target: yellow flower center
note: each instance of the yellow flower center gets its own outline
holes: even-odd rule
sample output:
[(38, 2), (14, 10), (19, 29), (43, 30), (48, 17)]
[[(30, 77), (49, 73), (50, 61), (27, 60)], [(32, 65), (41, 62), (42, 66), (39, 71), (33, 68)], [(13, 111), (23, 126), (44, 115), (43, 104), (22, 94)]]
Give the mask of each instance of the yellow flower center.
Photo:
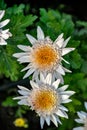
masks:
[(17, 127), (24, 127), (25, 125), (25, 120), (22, 118), (18, 118), (14, 121), (14, 125)]
[(38, 68), (41, 70), (45, 70), (43, 69), (48, 70), (49, 70), (53, 68), (58, 62), (60, 58), (59, 54), (53, 46), (54, 45), (50, 45), (46, 44), (45, 45), (41, 45), (35, 48), (33, 54), (34, 61), (33, 59), (33, 61), (37, 67)]
[(33, 93), (32, 97), (33, 95), (33, 100), (32, 101), (34, 108), (36, 111), (40, 111), (41, 113), (45, 112), (46, 113), (51, 113), (54, 109), (56, 107), (57, 101), (57, 96), (54, 91), (50, 90), (46, 90), (45, 89), (38, 91), (38, 90), (34, 93)]

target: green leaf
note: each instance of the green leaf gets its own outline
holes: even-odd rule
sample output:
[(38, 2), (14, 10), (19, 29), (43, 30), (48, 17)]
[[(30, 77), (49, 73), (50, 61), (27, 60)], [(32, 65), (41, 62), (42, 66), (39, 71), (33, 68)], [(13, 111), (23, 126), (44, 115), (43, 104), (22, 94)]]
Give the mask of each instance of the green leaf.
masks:
[(5, 101), (2, 102), (2, 106), (7, 107), (13, 107), (17, 106), (17, 102), (13, 100), (13, 97), (9, 96), (8, 96)]

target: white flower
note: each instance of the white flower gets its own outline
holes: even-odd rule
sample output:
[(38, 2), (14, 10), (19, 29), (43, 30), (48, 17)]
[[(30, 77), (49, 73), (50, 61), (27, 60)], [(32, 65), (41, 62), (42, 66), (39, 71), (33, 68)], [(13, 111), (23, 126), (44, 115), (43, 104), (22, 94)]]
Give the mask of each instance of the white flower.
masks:
[[(7, 19), (1, 22), (0, 23), (0, 45), (7, 45), (7, 42), (5, 40), (9, 38), (9, 37), (13, 35), (9, 32), (9, 29), (3, 30), (2, 28), (9, 23), (9, 21), (11, 20)], [(2, 19), (5, 13), (5, 11), (4, 10), (0, 10), (0, 21)]]
[(71, 71), (63, 67), (61, 62), (62, 60), (67, 63), (69, 64), (69, 61), (68, 63), (65, 59), (64, 60), (62, 56), (63, 56), (70, 52), (74, 50), (76, 48), (65, 48), (65, 45), (66, 47), (68, 40), (69, 42), (70, 37), (68, 38), (64, 41), (63, 34), (59, 35), (57, 39), (54, 42), (48, 37), (45, 38), (44, 34), (41, 28), (38, 25), (37, 30), (37, 40), (32, 36), (28, 34), (26, 34), (27, 37), (30, 42), (31, 42), (32, 46), (33, 47), (21, 45), (18, 45), (18, 49), (19, 47), (20, 49), (25, 52), (22, 52), (13, 54), (14, 57), (18, 58), (18, 61), (21, 63), (28, 63), (27, 67), (25, 67), (22, 71), (28, 70), (24, 77), (22, 78), (25, 78), (29, 76), (33, 73), (33, 75), (32, 79), (35, 79), (40, 73), (40, 72), (44, 74), (45, 75), (49, 74), (47, 73), (52, 73), (53, 77), (53, 79), (55, 79), (60, 78), (62, 83), (63, 83), (63, 80), (62, 75), (65, 75), (65, 72), (71, 72)]
[(72, 100), (68, 98), (76, 92), (72, 91), (66, 91), (66, 90), (68, 87), (68, 85), (65, 85), (61, 87), (58, 87), (60, 82), (60, 79), (55, 80), (57, 81), (52, 82), (52, 75), (50, 74), (47, 75), (45, 79), (41, 73), (40, 76), (40, 81), (37, 83), (31, 80), (30, 83), (32, 87), (32, 89), (30, 90), (22, 86), (18, 86), (18, 88), (21, 90), (18, 90), (19, 94), (21, 94), (21, 96), (13, 98), (13, 99), (17, 99), (21, 101), (18, 101), (18, 104), (21, 105), (26, 105), (28, 106), (38, 114), (39, 117), (40, 115), (40, 124), (42, 129), (45, 121), (46, 121), (47, 125), (50, 125), (50, 121), (51, 121), (56, 125), (54, 126), (58, 127), (58, 123), (61, 124), (61, 122), (59, 118), (59, 117), (68, 118), (68, 116), (66, 112), (69, 110), (67, 108), (63, 106), (64, 103), (68, 103), (72, 101)]
[[(72, 129), (75, 130), (87, 130), (87, 112), (81, 111), (79, 112), (77, 112), (79, 118), (74, 120), (78, 123), (84, 124), (82, 125), (84, 126), (77, 127)], [(84, 105), (87, 111), (87, 102), (85, 102)]]

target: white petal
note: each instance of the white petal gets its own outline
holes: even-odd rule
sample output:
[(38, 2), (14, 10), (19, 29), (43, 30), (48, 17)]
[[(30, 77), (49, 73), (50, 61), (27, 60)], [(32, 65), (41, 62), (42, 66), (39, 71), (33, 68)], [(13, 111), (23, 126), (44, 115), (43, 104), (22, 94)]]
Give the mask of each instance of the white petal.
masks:
[(25, 68), (20, 71), (22, 72), (31, 68), (33, 67), (29, 64), (25, 67)]
[(55, 77), (57, 78), (55, 79), (60, 79), (60, 83), (63, 84), (64, 84), (64, 82), (63, 78), (60, 73), (57, 72)]
[(46, 116), (46, 118), (45, 119), (48, 126), (50, 125), (50, 116)]
[(45, 79), (47, 84), (51, 85), (52, 77), (52, 75), (53, 74), (49, 73), (46, 78), (47, 79)]
[(61, 34), (60, 34), (56, 40), (55, 39), (54, 44), (56, 44), (61, 48), (63, 44), (64, 39), (61, 37), (63, 37), (63, 33)]
[(18, 58), (28, 55), (28, 54), (24, 52), (22, 53), (14, 53), (13, 56), (14, 57)]
[(68, 37), (63, 43), (63, 47), (62, 45), (63, 48), (66, 47), (67, 44), (71, 37)]
[(13, 100), (25, 99), (28, 97), (26, 96), (17, 96), (19, 97), (14, 97)]
[(34, 37), (28, 34), (26, 34), (26, 36), (32, 45), (36, 43), (37, 41)]
[(18, 85), (17, 87), (22, 90), (24, 90), (30, 92), (30, 90), (25, 87)]
[(84, 120), (82, 119), (76, 119), (74, 120), (78, 123), (80, 123), (84, 124)]
[(71, 73), (72, 71), (69, 70), (64, 67), (63, 68), (65, 72), (67, 72)]
[(5, 29), (7, 30), (3, 30), (2, 33), (4, 34), (9, 32), (9, 29)]
[(24, 90), (18, 90), (18, 93), (22, 95), (27, 96), (29, 95), (29, 92)]
[(7, 45), (7, 43), (4, 39), (0, 37), (0, 45)]
[(70, 96), (76, 93), (73, 91), (64, 91), (62, 92), (61, 90), (60, 94), (65, 95), (69, 95)]
[(22, 50), (25, 51), (29, 52), (30, 51), (33, 49), (29, 46), (22, 45), (18, 45), (17, 47)]
[(55, 114), (59, 115), (57, 116), (68, 118), (68, 116), (64, 111), (58, 110)]
[(84, 130), (84, 127), (75, 127), (77, 128), (73, 128), (73, 130)]
[(31, 83), (32, 88), (39, 88), (38, 83), (37, 85), (34, 81), (30, 80), (30, 85)]
[(68, 100), (62, 100), (62, 103), (68, 103), (72, 101), (71, 99), (66, 99)]
[(84, 113), (78, 112), (77, 111), (78, 116), (83, 119), (86, 119), (86, 115), (82, 114)]
[(44, 123), (45, 121), (43, 117), (41, 115), (40, 120), (41, 129), (43, 129)]
[(53, 115), (51, 115), (51, 121), (56, 125), (54, 126), (58, 127), (58, 125), (56, 117)]
[(19, 101), (18, 104), (21, 105), (29, 105), (26, 99), (23, 99)]
[(30, 76), (35, 70), (33, 67), (31, 70), (30, 68), (24, 76), (23, 79), (24, 79)]
[(63, 75), (65, 75), (64, 69), (63, 69), (61, 65), (59, 65), (57, 70), (56, 71)]
[(2, 19), (5, 13), (5, 10), (0, 10), (0, 21)]
[(58, 89), (58, 90), (62, 92), (66, 90), (67, 89), (69, 85), (65, 85), (61, 87)]
[(44, 83), (46, 83), (45, 80), (44, 76), (40, 71), (40, 80)]
[(84, 103), (86, 109), (87, 111), (87, 102)]
[(9, 38), (9, 34), (8, 33), (6, 34), (1, 34), (1, 37), (4, 39), (8, 39)]
[(57, 89), (60, 83), (60, 79), (58, 79), (52, 83), (52, 86), (56, 87), (54, 88)]
[(0, 28), (1, 28), (8, 24), (10, 20), (8, 19), (6, 20), (5, 20), (2, 22), (0, 22)]
[(63, 37), (62, 39), (56, 41), (56, 43), (60, 49), (62, 46), (64, 41)]
[(67, 111), (69, 110), (65, 107), (61, 105), (58, 107), (62, 110)]
[(38, 77), (39, 75), (39, 71), (37, 69), (33, 74), (32, 79), (33, 81), (36, 80), (34, 81), (39, 82), (39, 77)]
[(40, 40), (44, 40), (44, 33), (40, 26), (38, 26), (37, 29), (37, 39)]
[(16, 61), (19, 61), (21, 63), (28, 63), (30, 58), (30, 57), (26, 55), (27, 56), (23, 56), (21, 57)]
[(70, 64), (70, 63), (63, 58), (61, 56), (61, 58), (65, 63)]
[(76, 49), (74, 48), (63, 48), (62, 51), (62, 56), (63, 56), (72, 51)]

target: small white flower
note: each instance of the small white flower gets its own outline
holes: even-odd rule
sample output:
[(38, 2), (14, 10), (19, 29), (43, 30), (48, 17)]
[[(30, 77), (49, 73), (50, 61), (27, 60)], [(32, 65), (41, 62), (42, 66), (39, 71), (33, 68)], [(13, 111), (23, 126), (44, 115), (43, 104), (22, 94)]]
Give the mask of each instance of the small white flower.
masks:
[[(3, 30), (2, 28), (9, 23), (9, 21), (11, 20), (7, 19), (1, 22), (0, 23), (0, 45), (7, 45), (7, 42), (5, 40), (9, 38), (9, 37), (13, 35), (9, 32), (9, 29)], [(5, 13), (5, 11), (4, 10), (0, 10), (0, 21), (2, 19)]]
[(59, 117), (68, 118), (68, 116), (66, 112), (69, 110), (67, 108), (63, 106), (64, 103), (68, 103), (72, 101), (72, 100), (68, 98), (76, 92), (72, 91), (66, 91), (66, 90), (68, 87), (68, 85), (65, 85), (61, 87), (58, 87), (60, 82), (60, 79), (55, 80), (57, 81), (52, 82), (52, 75), (50, 74), (47, 75), (45, 79), (41, 73), (40, 77), (40, 81), (37, 83), (31, 80), (30, 83), (32, 87), (32, 89), (30, 90), (22, 86), (18, 86), (19, 90), (18, 91), (20, 95), (21, 93), (21, 96), (13, 98), (13, 99), (17, 99), (21, 101), (18, 101), (18, 104), (21, 105), (26, 105), (28, 106), (38, 114), (39, 117), (40, 115), (40, 124), (42, 129), (45, 121), (46, 121), (47, 125), (50, 125), (50, 121), (51, 121), (56, 125), (54, 126), (58, 127), (58, 123), (61, 124), (61, 122), (59, 118)]
[[(84, 126), (77, 127), (72, 129), (75, 130), (87, 130), (87, 112), (81, 111), (79, 112), (77, 112), (77, 114), (79, 118), (74, 120), (78, 123), (84, 124), (82, 125)], [(87, 102), (85, 102), (84, 105), (87, 111)]]
[(28, 34), (26, 34), (27, 37), (30, 42), (31, 42), (32, 46), (33, 47), (21, 45), (18, 45), (18, 49), (19, 48), (23, 51), (25, 52), (17, 53), (13, 54), (14, 57), (18, 58), (18, 61), (21, 63), (28, 63), (27, 67), (25, 67), (22, 71), (28, 70), (24, 77), (22, 78), (25, 78), (29, 76), (33, 73), (33, 75), (32, 79), (35, 79), (40, 73), (40, 72), (44, 74), (45, 76), (49, 73), (52, 73), (53, 77), (53, 79), (55, 79), (60, 78), (62, 83), (63, 83), (63, 80), (62, 75), (65, 75), (65, 72), (72, 72), (61, 65), (63, 64), (60, 62), (63, 60), (65, 62), (69, 64), (70, 63), (66, 61), (62, 56), (63, 56), (70, 52), (74, 50), (76, 48), (65, 48), (65, 45), (66, 47), (68, 40), (69, 42), (70, 37), (68, 38), (64, 41), (63, 34), (59, 35), (57, 39), (54, 42), (48, 37), (45, 38), (44, 33), (40, 27), (38, 25), (37, 30), (37, 40), (32, 36)]

